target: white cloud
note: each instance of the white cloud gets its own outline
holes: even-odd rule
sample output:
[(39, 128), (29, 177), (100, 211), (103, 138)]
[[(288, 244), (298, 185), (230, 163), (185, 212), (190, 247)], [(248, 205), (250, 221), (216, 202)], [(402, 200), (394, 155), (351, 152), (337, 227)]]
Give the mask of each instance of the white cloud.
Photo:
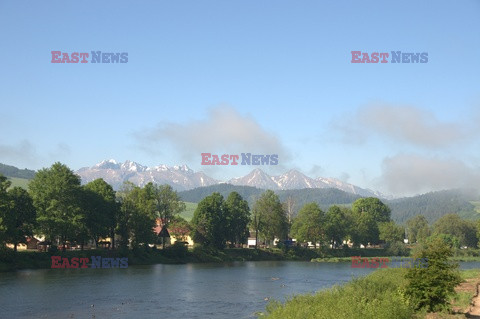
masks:
[(163, 143), (167, 143), (186, 160), (200, 161), (200, 153), (205, 152), (222, 155), (226, 153), (235, 154), (246, 152), (261, 154), (279, 154), (279, 164), (289, 161), (290, 155), (276, 135), (263, 129), (251, 116), (242, 115), (231, 107), (217, 107), (209, 111), (206, 120), (195, 120), (185, 124), (167, 122), (159, 123), (156, 127), (143, 132), (137, 132), (135, 135), (139, 148), (152, 154)]
[(399, 195), (412, 195), (437, 190), (457, 188), (480, 188), (480, 167), (472, 167), (457, 159), (449, 158), (428, 157), (412, 154), (398, 154), (398, 155), (384, 159), (382, 167), (382, 175), (380, 179), (381, 184), (394, 194)]
[(460, 123), (440, 121), (433, 113), (414, 106), (406, 106), (392, 105), (385, 103), (381, 104), (380, 103), (367, 105), (358, 109), (356, 113), (343, 122), (337, 121), (332, 125), (343, 133), (344, 142), (355, 143), (362, 143), (372, 134), (380, 135), (394, 141), (400, 141), (431, 149), (436, 149), (450, 146), (468, 140), (471, 136), (469, 128)]

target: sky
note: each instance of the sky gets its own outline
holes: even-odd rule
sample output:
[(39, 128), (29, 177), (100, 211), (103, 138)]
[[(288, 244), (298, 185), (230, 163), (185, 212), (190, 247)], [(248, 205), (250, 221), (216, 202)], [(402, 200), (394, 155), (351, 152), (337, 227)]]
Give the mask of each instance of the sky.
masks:
[[(278, 154), (278, 164), (259, 167), (269, 174), (278, 175), (295, 168), (311, 177), (331, 177), (363, 187), (395, 195), (413, 195), (441, 189), (480, 186), (480, 1), (408, 1), (396, 2), (374, 1), (183, 1), (3, 1), (0, 8), (0, 162), (22, 168), (39, 169), (60, 161), (74, 170), (95, 164), (106, 159), (131, 160), (147, 166), (184, 164), (222, 180), (245, 175), (257, 166), (201, 166), (201, 153), (221, 154)], [(128, 63), (90, 63), (60, 63), (52, 63), (52, 51), (128, 53)], [(378, 52), (428, 53), (428, 63), (390, 63), (352, 63), (351, 51)]]

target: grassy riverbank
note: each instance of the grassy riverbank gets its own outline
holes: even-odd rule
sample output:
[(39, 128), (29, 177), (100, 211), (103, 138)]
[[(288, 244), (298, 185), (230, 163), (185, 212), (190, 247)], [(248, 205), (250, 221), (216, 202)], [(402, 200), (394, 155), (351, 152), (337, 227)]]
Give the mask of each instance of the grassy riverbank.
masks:
[(461, 275), (464, 282), (456, 288), (457, 295), (451, 300), (452, 306), (456, 312), (453, 316), (446, 313), (427, 314), (423, 312), (415, 312), (404, 297), (404, 291), (407, 281), (404, 277), (406, 269), (398, 268), (380, 269), (367, 276), (355, 279), (344, 285), (321, 291), (314, 295), (298, 295), (290, 299), (284, 304), (274, 301), (269, 303), (266, 308), (266, 313), (260, 314), (260, 318), (270, 319), (301, 318), (388, 318), (394, 319), (411, 318), (465, 318), (471, 301), (476, 291), (476, 284), (479, 279), (480, 269), (474, 269), (461, 271)]

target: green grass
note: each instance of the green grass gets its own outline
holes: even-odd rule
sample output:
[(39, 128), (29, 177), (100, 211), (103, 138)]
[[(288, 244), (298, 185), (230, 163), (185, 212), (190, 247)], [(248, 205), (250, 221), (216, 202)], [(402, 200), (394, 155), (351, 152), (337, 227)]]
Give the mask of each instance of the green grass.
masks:
[(365, 277), (357, 278), (342, 286), (335, 286), (329, 289), (321, 291), (314, 295), (302, 295), (296, 296), (288, 300), (284, 306), (279, 303), (274, 301), (267, 305), (267, 313), (266, 318), (270, 319), (285, 318), (372, 318), (411, 318), (414, 313), (413, 309), (407, 304), (402, 296), (402, 290), (405, 286), (407, 282), (404, 278), (405, 269), (384, 269), (376, 271)]
[(15, 186), (21, 187), (25, 189), (27, 189), (28, 183), (30, 180), (22, 178), (12, 177), (8, 177), (8, 181), (9, 180), (12, 182), (11, 187), (17, 187)]
[(480, 277), (480, 269), (469, 269), (467, 270), (461, 270), (460, 273), (462, 280), (464, 280), (478, 277), (479, 275)]
[(197, 203), (185, 202), (186, 206), (186, 210), (183, 212), (179, 215), (188, 221), (191, 221), (192, 217), (193, 219), (194, 212), (198, 205)]
[(475, 206), (475, 213), (476, 211), (479, 215), (480, 213), (480, 201), (471, 201), (470, 203)]

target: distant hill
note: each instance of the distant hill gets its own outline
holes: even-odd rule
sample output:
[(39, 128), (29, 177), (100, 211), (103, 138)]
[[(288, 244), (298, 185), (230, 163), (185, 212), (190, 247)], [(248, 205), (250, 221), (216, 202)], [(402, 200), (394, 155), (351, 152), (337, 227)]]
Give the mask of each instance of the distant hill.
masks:
[[(294, 200), (294, 211), (297, 212), (304, 204), (312, 202), (318, 203), (321, 208), (325, 210), (332, 205), (349, 205), (361, 196), (359, 196), (333, 188), (322, 188), (318, 189), (314, 188), (304, 188), (306, 189), (286, 190), (277, 190), (275, 192), (279, 197), (282, 202), (286, 201), (291, 196)], [(240, 186), (228, 184), (219, 184), (205, 187), (199, 187), (191, 190), (179, 192), (179, 195), (183, 201), (197, 203), (214, 192), (219, 192), (225, 199), (232, 192), (234, 191), (238, 193), (249, 202), (250, 208), (252, 208), (255, 201), (266, 190), (248, 186)]]
[[(392, 200), (382, 200), (391, 208), (392, 212), (391, 217), (395, 222), (403, 224), (409, 219), (417, 215), (424, 215), (431, 224), (444, 215), (450, 213), (458, 213), (462, 218), (469, 219), (480, 219), (480, 199), (474, 191), (446, 190), (415, 196)], [(287, 190), (277, 190), (275, 192), (283, 203), (290, 197), (294, 199), (294, 211), (297, 212), (305, 203), (316, 202), (323, 210), (327, 210), (331, 205), (337, 205), (350, 206), (356, 199), (361, 198), (361, 196), (346, 192), (333, 188), (324, 188), (320, 189), (306, 188), (307, 189)], [(230, 192), (234, 191), (238, 192), (241, 196), (249, 202), (250, 208), (252, 208), (255, 201), (265, 190), (253, 187), (245, 186), (239, 186), (228, 184), (219, 184), (206, 187), (200, 187), (187, 191), (179, 192), (179, 196), (186, 202), (197, 203), (214, 192), (218, 192), (226, 198)]]
[(469, 219), (479, 219), (480, 215), (478, 208), (478, 195), (475, 191), (455, 190), (444, 190), (411, 197), (404, 198), (387, 201), (386, 204), (392, 209), (392, 219), (399, 223), (404, 223), (409, 219), (417, 215), (424, 215), (430, 224), (444, 215), (450, 213), (458, 213), (462, 218)]
[(14, 166), (12, 166), (0, 163), (0, 174), (2, 174), (7, 177), (12, 177), (26, 179), (31, 179), (35, 176), (35, 172), (34, 170), (24, 169), (20, 169)]

